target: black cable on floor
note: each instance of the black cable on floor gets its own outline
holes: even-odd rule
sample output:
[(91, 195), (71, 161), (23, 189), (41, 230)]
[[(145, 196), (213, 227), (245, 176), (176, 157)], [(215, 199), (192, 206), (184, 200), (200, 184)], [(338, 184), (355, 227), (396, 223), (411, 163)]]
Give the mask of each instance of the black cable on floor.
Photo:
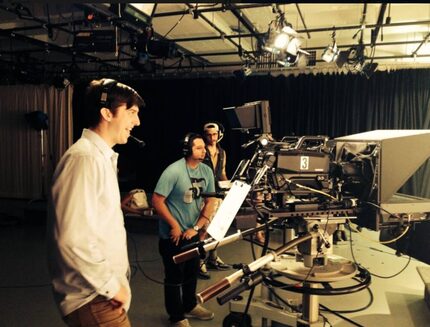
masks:
[(183, 285), (187, 283), (189, 281), (187, 280), (183, 282), (185, 283), (173, 284), (167, 283), (155, 279), (146, 274), (144, 270), (141, 266), (141, 262), (146, 262), (144, 261), (138, 260), (138, 252), (136, 242), (132, 236), (128, 233), (129, 238), (132, 242), (134, 250), (135, 255), (135, 259), (133, 262), (137, 264), (137, 268), (142, 274), (145, 277), (149, 280), (157, 284), (168, 286), (173, 286), (178, 287)]
[(348, 322), (356, 326), (361, 327), (366, 327), (350, 319), (335, 311), (330, 310), (329, 308), (321, 304), (320, 303), (320, 307), (324, 308), (327, 311), (331, 313)]
[[(373, 273), (369, 271), (370, 275), (383, 279), (390, 279), (395, 277), (402, 273), (409, 265), (411, 261), (412, 256), (409, 256), (409, 258), (406, 264), (400, 271), (388, 276), (384, 276)], [(350, 241), (349, 239), (351, 255), (355, 264), (359, 266), (361, 266), (362, 265), (358, 263), (355, 257), (352, 244), (352, 229), (349, 225), (349, 222), (348, 224), (350, 235)]]

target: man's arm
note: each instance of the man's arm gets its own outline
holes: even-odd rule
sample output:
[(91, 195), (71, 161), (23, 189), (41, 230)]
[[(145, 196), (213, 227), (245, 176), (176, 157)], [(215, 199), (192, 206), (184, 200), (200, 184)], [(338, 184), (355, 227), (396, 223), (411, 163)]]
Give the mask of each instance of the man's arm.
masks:
[(171, 234), (170, 238), (177, 246), (182, 235), (182, 232), (179, 224), (175, 217), (171, 213), (165, 202), (166, 201), (166, 197), (154, 192), (152, 198), (152, 204), (156, 211), (159, 216), (167, 223), (168, 223), (171, 228), (170, 234)]
[(223, 164), (222, 171), (220, 179), (220, 181), (227, 181), (228, 179), (226, 173), (226, 152), (227, 151), (223, 150), (224, 154), (224, 159)]
[[(200, 237), (201, 240), (205, 238), (206, 234), (206, 230), (214, 215), (217, 205), (217, 198), (206, 198), (204, 201), (204, 205), (201, 211), (198, 219), (196, 225), (201, 232)], [(183, 238), (190, 239), (199, 233), (193, 229), (187, 229), (183, 234)]]
[(204, 199), (204, 205), (200, 213), (199, 220), (198, 218), (197, 224), (199, 227), (205, 230), (214, 217), (218, 202), (216, 198), (212, 197), (210, 197)]

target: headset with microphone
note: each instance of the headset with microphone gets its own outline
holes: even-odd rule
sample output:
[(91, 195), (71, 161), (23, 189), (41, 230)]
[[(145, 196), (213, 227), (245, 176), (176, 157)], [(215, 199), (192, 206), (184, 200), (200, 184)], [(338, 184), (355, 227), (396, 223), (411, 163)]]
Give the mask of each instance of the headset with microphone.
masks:
[(129, 138), (135, 142), (139, 148), (144, 148), (146, 145), (146, 143), (142, 140), (132, 135), (130, 135)]
[[(102, 89), (99, 103), (102, 108), (104, 107), (107, 108), (111, 109), (110, 107), (111, 105), (111, 101), (107, 98), (109, 98), (109, 94), (112, 90), (118, 83), (119, 82), (113, 79), (104, 79), (101, 85)], [(139, 148), (141, 148), (145, 147), (146, 143), (143, 141), (132, 135), (130, 135), (130, 139), (132, 139), (137, 144)]]
[(223, 125), (217, 122), (213, 121), (206, 123), (203, 127), (203, 131), (205, 132), (209, 129), (210, 129), (214, 128), (215, 130), (218, 134), (218, 138), (217, 143), (221, 141), (224, 136), (224, 132), (225, 130)]
[(182, 142), (182, 152), (184, 157), (189, 157), (191, 154), (192, 156), (192, 148), (194, 139), (198, 138), (202, 138), (203, 137), (199, 134), (195, 133), (187, 133), (184, 138)]
[(110, 91), (119, 83), (116, 80), (112, 79), (104, 79), (101, 85), (102, 87), (100, 99), (100, 102), (99, 100), (101, 107), (102, 107), (110, 108), (111, 102), (110, 104), (110, 100), (108, 100), (109, 95)]

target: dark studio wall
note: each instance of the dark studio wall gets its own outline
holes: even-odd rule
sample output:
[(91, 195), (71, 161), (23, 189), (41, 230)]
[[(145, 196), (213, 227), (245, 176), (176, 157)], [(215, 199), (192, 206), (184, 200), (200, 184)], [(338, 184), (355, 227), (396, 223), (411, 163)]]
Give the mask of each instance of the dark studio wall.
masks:
[[(138, 149), (133, 143), (117, 146), (116, 151), (120, 152), (119, 167), (123, 191), (139, 186), (151, 193), (164, 167), (180, 157), (181, 141), (187, 132), (201, 132), (202, 124), (208, 120), (215, 120), (224, 124), (226, 131), (222, 144), (227, 152), (227, 172), (229, 176), (233, 173), (240, 159), (249, 154), (239, 146), (249, 140), (251, 136), (230, 130), (222, 109), (228, 106), (240, 105), (246, 102), (265, 99), (270, 101), (272, 120), (272, 130), (274, 137), (278, 139), (286, 135), (326, 135), (332, 138), (377, 129), (414, 129), (429, 128), (429, 109), (430, 89), (428, 85), (430, 78), (430, 70), (415, 69), (390, 72), (375, 72), (370, 79), (359, 75), (346, 74), (283, 76), (260, 75), (239, 79), (234, 77), (167, 79), (132, 81), (120, 80), (133, 87), (143, 96), (147, 105), (141, 112), (141, 124), (132, 133), (146, 142), (147, 146), (143, 149)], [(79, 138), (82, 128), (82, 102), (85, 83), (75, 86), (74, 107), (75, 139)]]

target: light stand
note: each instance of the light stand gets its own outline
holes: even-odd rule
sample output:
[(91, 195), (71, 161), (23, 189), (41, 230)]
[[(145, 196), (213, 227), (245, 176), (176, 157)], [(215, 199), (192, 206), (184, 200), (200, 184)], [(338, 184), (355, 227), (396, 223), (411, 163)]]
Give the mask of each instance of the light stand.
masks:
[(45, 138), (44, 131), (48, 129), (48, 118), (47, 114), (41, 111), (32, 111), (34, 112), (27, 113), (25, 117), (30, 126), (34, 129), (39, 133), (40, 145), (40, 151), (41, 155), (40, 160), (40, 177), (41, 187), (40, 185), (41, 196), (40, 198), (32, 199), (28, 202), (25, 211), (25, 216), (30, 218), (29, 221), (33, 222), (41, 222), (46, 220), (46, 202), (47, 198), (46, 189), (46, 182), (45, 178), (46, 174), (45, 145)]
[(46, 199), (46, 194), (45, 175), (46, 177), (45, 170), (45, 156), (44, 135), (44, 131), (43, 129), (38, 133), (40, 133), (41, 151), (41, 196), (42, 199)]
[[(25, 117), (30, 126), (34, 129), (39, 132), (40, 139), (41, 159), (41, 199), (44, 200), (46, 199), (45, 180), (45, 146), (44, 131), (48, 129), (48, 118), (47, 114), (41, 111), (32, 111), (34, 112), (26, 113)], [(34, 200), (30, 201), (31, 202)]]

